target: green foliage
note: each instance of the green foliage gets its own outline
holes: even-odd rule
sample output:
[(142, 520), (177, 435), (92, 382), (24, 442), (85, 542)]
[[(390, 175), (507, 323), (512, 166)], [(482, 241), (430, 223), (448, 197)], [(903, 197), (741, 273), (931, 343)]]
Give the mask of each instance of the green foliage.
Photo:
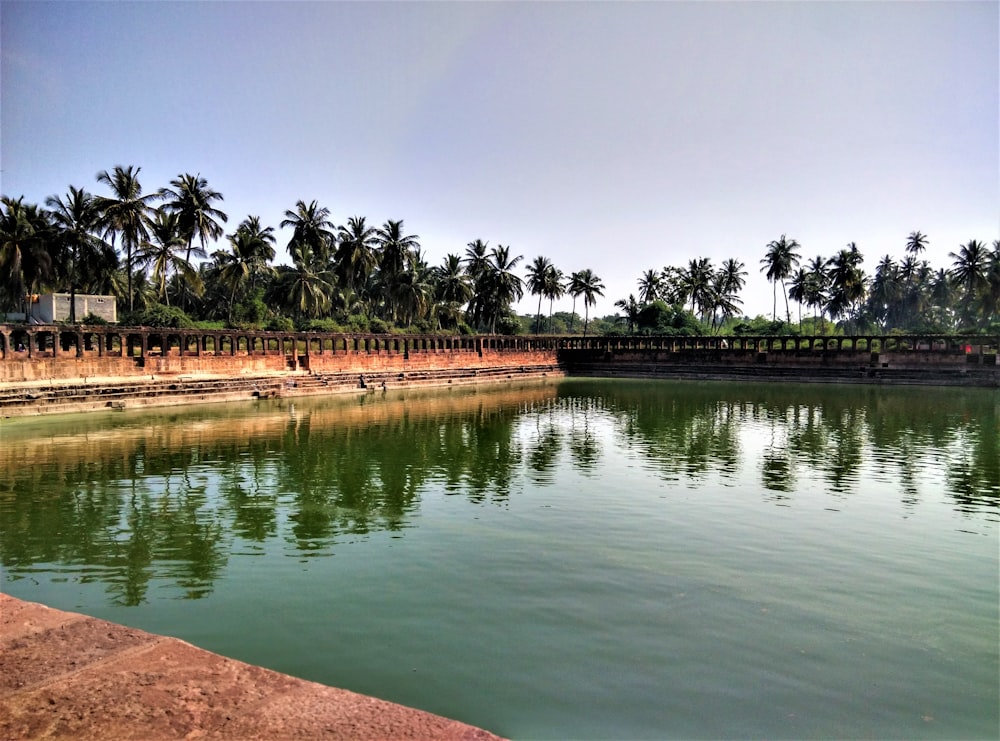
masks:
[(496, 323), (496, 333), (503, 335), (517, 335), (522, 333), (522, 326), (520, 318), (512, 313), (508, 313), (499, 317)]
[(738, 335), (756, 335), (777, 336), (798, 335), (799, 331), (796, 327), (784, 321), (769, 319), (761, 315), (759, 315), (748, 322), (746, 321), (737, 324), (733, 329), (733, 334)]
[(364, 314), (350, 314), (344, 324), (344, 330), (349, 333), (360, 334), (365, 334), (370, 332), (370, 321)]
[(269, 320), (265, 326), (265, 329), (269, 331), (286, 332), (294, 331), (295, 328), (294, 323), (289, 317), (281, 315), (276, 315)]
[(251, 294), (245, 295), (232, 306), (232, 321), (235, 326), (260, 327), (264, 326), (272, 312), (264, 301), (264, 293), (263, 288), (258, 288)]
[(705, 334), (704, 326), (688, 311), (678, 305), (670, 306), (661, 300), (656, 300), (644, 307), (637, 316), (636, 325), (638, 333), (658, 335), (685, 335), (689, 336)]
[(177, 307), (155, 304), (146, 309), (134, 312), (125, 313), (121, 323), (126, 325), (135, 326), (164, 327), (173, 328), (195, 328), (195, 323), (184, 311)]
[(305, 331), (331, 333), (340, 333), (344, 331), (340, 324), (332, 319), (326, 318), (324, 319), (311, 319), (299, 323), (298, 328), (301, 331)]
[(91, 313), (79, 320), (79, 323), (83, 325), (105, 325), (109, 324), (108, 320)]
[(380, 318), (374, 318), (370, 320), (368, 332), (372, 334), (390, 334), (390, 328), (389, 324)]

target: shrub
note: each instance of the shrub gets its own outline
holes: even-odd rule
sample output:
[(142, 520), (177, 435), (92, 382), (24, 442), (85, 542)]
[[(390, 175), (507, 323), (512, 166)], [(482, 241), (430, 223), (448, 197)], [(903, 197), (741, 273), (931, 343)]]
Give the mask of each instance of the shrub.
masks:
[(264, 327), (269, 331), (289, 332), (294, 331), (295, 327), (294, 323), (288, 316), (273, 316)]
[(156, 304), (144, 310), (126, 315), (128, 319), (128, 324), (142, 326), (172, 328), (195, 328), (195, 323), (181, 308)]
[(307, 331), (331, 333), (340, 333), (344, 330), (335, 320), (327, 318), (325, 319), (316, 319), (308, 320), (298, 326), (301, 331)]

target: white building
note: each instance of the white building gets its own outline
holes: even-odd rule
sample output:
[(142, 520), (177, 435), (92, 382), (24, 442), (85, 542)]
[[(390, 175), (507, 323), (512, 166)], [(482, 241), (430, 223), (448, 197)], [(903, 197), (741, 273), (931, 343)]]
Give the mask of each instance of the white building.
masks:
[[(68, 321), (70, 317), (71, 295), (67, 293), (39, 294), (36, 302), (34, 295), (29, 306), (29, 321), (47, 324), (58, 322)], [(86, 315), (93, 315), (101, 318), (110, 323), (117, 323), (117, 311), (116, 300), (114, 296), (102, 295), (75, 294), (75, 321), (80, 322)]]

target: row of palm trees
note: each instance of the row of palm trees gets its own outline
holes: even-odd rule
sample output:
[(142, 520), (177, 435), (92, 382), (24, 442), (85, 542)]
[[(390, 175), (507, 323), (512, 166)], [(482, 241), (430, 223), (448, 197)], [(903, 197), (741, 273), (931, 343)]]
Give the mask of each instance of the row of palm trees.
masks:
[[(384, 328), (399, 327), (515, 333), (521, 324), (511, 307), (528, 293), (539, 298), (532, 331), (552, 331), (554, 302), (567, 294), (574, 298), (569, 330), (573, 331), (577, 299), (582, 297), (585, 313), (582, 331), (588, 331), (590, 309), (604, 293), (604, 283), (589, 268), (566, 275), (543, 255), (528, 264), (523, 278), (518, 272), (523, 258), (507, 246), (473, 240), (462, 255), (449, 253), (438, 266), (428, 265), (417, 235), (407, 233), (401, 219), (374, 226), (358, 215), (338, 227), (318, 201), (298, 201), (278, 226), (292, 230), (286, 248), (292, 264), (275, 266), (276, 240), (274, 229), (249, 215), (226, 235), (227, 215), (218, 207), (224, 198), (199, 174), (182, 173), (158, 191), (143, 192), (138, 166), (117, 167), (96, 176), (109, 195), (94, 195), (72, 185), (64, 196), (49, 196), (42, 207), (4, 196), (0, 205), (0, 308), (23, 308), (26, 295), (51, 290), (117, 295), (130, 313), (156, 305), (177, 306), (199, 319), (262, 324), (284, 318), (301, 324), (323, 320)], [(863, 255), (853, 242), (830, 257), (819, 255), (802, 263), (801, 244), (785, 235), (767, 244), (759, 268), (773, 285), (773, 321), (778, 322), (778, 284), (784, 299), (786, 323), (792, 323), (789, 299), (806, 309), (849, 328), (964, 330), (992, 327), (1000, 312), (1000, 239), (991, 248), (974, 239), (950, 254), (952, 267), (934, 269), (921, 257), (929, 241), (920, 231), (909, 234), (901, 261), (886, 254), (869, 277), (862, 268)], [(682, 308), (716, 332), (741, 314), (746, 265), (734, 257), (717, 266), (702, 256), (681, 267), (646, 270), (638, 279), (638, 292), (614, 303), (631, 332), (644, 308), (658, 302)], [(209, 245), (225, 237), (225, 246), (208, 254)], [(548, 321), (542, 317), (542, 300), (549, 301)]]
[[(328, 209), (314, 201), (298, 201), (278, 225), (292, 231), (286, 248), (292, 264), (275, 266), (276, 238), (273, 227), (263, 225), (258, 216), (248, 216), (228, 235), (223, 228), (229, 217), (218, 207), (224, 198), (200, 175), (182, 174), (157, 191), (143, 192), (138, 166), (119, 167), (98, 173), (97, 181), (111, 192), (103, 197), (72, 186), (66, 195), (46, 198), (45, 208), (4, 196), (0, 207), (0, 308), (23, 308), (27, 296), (49, 290), (117, 295), (130, 314), (154, 305), (178, 307), (197, 318), (242, 322), (338, 320), (382, 328), (418, 326), (426, 330), (455, 329), (515, 333), (521, 323), (510, 307), (528, 292), (550, 300), (550, 326), (553, 301), (567, 294), (584, 300), (586, 332), (590, 309), (605, 286), (589, 268), (566, 276), (545, 257), (535, 258), (524, 280), (516, 271), (524, 256), (512, 254), (512, 247), (473, 240), (463, 255), (448, 254), (439, 266), (428, 265), (417, 235), (406, 233), (403, 220), (388, 220), (378, 228), (359, 215), (335, 226)], [(209, 245), (225, 237), (226, 246), (209, 254)], [(534, 331), (542, 331), (540, 308)]]
[[(930, 243), (926, 234), (916, 230), (907, 237), (904, 257), (899, 261), (886, 254), (869, 277), (862, 268), (864, 257), (853, 241), (829, 258), (819, 255), (802, 263), (801, 244), (785, 235), (767, 244), (760, 268), (773, 285), (773, 321), (778, 321), (778, 285), (784, 298), (786, 323), (792, 325), (789, 299), (799, 304), (798, 323), (802, 327), (802, 306), (814, 312), (822, 330), (828, 317), (850, 332), (874, 327), (882, 332), (894, 329), (944, 331), (986, 329), (1000, 321), (1000, 239), (989, 249), (983, 241), (971, 240), (949, 255), (953, 261), (951, 268), (932, 268), (928, 261), (919, 259)], [(638, 278), (638, 299), (632, 295), (615, 303), (631, 331), (643, 309), (658, 300), (674, 305), (690, 305), (690, 312), (714, 331), (738, 314), (742, 303), (738, 296), (747, 276), (743, 262), (729, 258), (717, 269), (707, 257), (690, 260), (687, 267), (666, 266), (662, 270), (648, 269)]]

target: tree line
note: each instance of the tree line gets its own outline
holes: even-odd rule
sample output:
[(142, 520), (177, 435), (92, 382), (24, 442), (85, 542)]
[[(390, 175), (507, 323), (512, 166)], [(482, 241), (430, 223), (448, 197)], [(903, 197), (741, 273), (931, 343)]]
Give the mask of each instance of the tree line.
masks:
[[(759, 268), (773, 285), (773, 305), (770, 323), (760, 317), (754, 322), (739, 316), (742, 302), (739, 296), (747, 274), (744, 263), (730, 258), (716, 269), (708, 258), (691, 259), (686, 267), (669, 266), (645, 271), (638, 280), (638, 294), (616, 302), (628, 327), (642, 329), (654, 319), (678, 322), (677, 306), (688, 306), (688, 314), (713, 332), (722, 327), (736, 331), (752, 328), (756, 332), (786, 332), (807, 329), (819, 335), (833, 329), (843, 332), (953, 332), (1000, 331), (1000, 240), (995, 240), (991, 248), (976, 238), (950, 252), (951, 267), (935, 268), (921, 256), (930, 242), (928, 236), (916, 230), (908, 235), (901, 259), (887, 254), (877, 263), (873, 276), (863, 270), (864, 255), (853, 241), (830, 257), (819, 255), (803, 261), (799, 241), (784, 235), (768, 243)], [(798, 320), (793, 322), (789, 300), (798, 304)], [(779, 284), (785, 313), (779, 318)], [(813, 314), (803, 321), (802, 308)]]
[[(198, 322), (284, 330), (296, 328), (379, 333), (399, 330), (496, 333), (589, 331), (589, 311), (606, 287), (589, 267), (567, 275), (544, 256), (537, 257), (520, 272), (523, 257), (509, 247), (474, 239), (461, 254), (448, 253), (439, 265), (429, 265), (417, 235), (407, 233), (403, 220), (388, 220), (379, 227), (356, 215), (336, 226), (327, 207), (300, 199), (278, 225), (292, 230), (286, 248), (291, 264), (274, 264), (277, 244), (274, 228), (250, 214), (227, 234), (228, 216), (220, 207), (224, 199), (200, 174), (181, 173), (166, 186), (146, 193), (140, 181), (141, 168), (129, 165), (98, 173), (95, 180), (109, 192), (101, 196), (71, 185), (64, 196), (50, 195), (41, 206), (3, 195), (0, 206), (0, 310), (26, 313), (31, 295), (49, 291), (117, 296), (124, 323), (191, 325)], [(768, 244), (760, 267), (775, 289), (771, 322), (742, 316), (741, 293), (747, 273), (744, 263), (732, 257), (716, 268), (706, 256), (690, 260), (687, 266), (645, 270), (638, 280), (638, 292), (614, 303), (620, 314), (600, 320), (598, 331), (678, 333), (803, 330), (802, 307), (813, 312), (811, 331), (826, 331), (826, 319), (841, 331), (879, 330), (942, 331), (995, 330), (1000, 300), (1000, 239), (990, 249), (977, 239), (960, 246), (950, 267), (934, 269), (920, 257), (929, 239), (919, 231), (910, 234), (901, 261), (886, 254), (871, 277), (862, 270), (863, 257), (854, 242), (831, 257), (818, 256), (802, 264), (799, 242), (784, 235)], [(535, 317), (519, 317), (511, 307), (528, 293), (539, 298)], [(574, 300), (571, 313), (553, 312), (555, 301), (568, 295)], [(778, 284), (784, 299), (784, 320), (778, 321)], [(789, 300), (798, 303), (798, 327), (793, 324)], [(577, 327), (577, 298), (585, 308), (581, 327)]]

